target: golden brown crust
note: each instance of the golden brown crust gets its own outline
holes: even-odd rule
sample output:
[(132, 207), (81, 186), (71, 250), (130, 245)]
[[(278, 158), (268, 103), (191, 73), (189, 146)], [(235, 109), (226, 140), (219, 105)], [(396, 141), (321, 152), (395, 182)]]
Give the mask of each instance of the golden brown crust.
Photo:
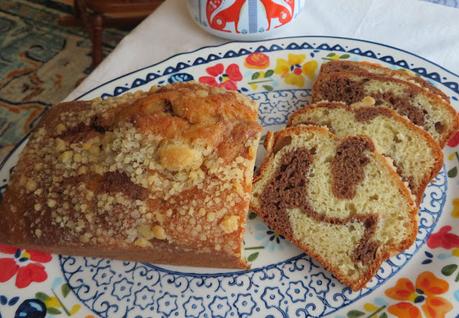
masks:
[[(252, 173), (261, 126), (257, 122), (256, 105), (247, 98), (235, 93), (195, 83), (182, 83), (145, 92), (138, 92), (103, 101), (73, 102), (57, 105), (48, 112), (33, 134), (21, 156), (10, 181), (2, 207), (6, 216), (0, 222), (0, 241), (11, 244), (40, 246), (47, 250), (96, 256), (136, 259), (180, 265), (196, 265), (220, 267), (247, 267), (242, 258), (242, 240), (250, 197)], [(193, 260), (193, 253), (200, 259)]]
[[(437, 94), (432, 93), (410, 82), (394, 78), (376, 75), (365, 72), (332, 72), (328, 73), (320, 73), (313, 85), (312, 92), (312, 102), (318, 102), (323, 100), (327, 100), (331, 102), (335, 102), (342, 101), (351, 104), (360, 101), (365, 95), (361, 89), (361, 93), (358, 89), (342, 94), (343, 97), (350, 97), (345, 100), (332, 98), (331, 99), (324, 95), (323, 87), (327, 86), (327, 83), (335, 83), (338, 81), (348, 81), (363, 86), (362, 82), (350, 80), (353, 76), (361, 78), (365, 80), (368, 79), (377, 80), (383, 82), (390, 82), (398, 84), (405, 88), (410, 96), (422, 95), (429, 99), (434, 107), (440, 108), (448, 113), (451, 118), (454, 118), (453, 124), (449, 127), (442, 127), (441, 130), (448, 129), (441, 132), (437, 141), (442, 148), (459, 127), (459, 115), (450, 103), (445, 101), (442, 97)], [(409, 118), (412, 111), (417, 113), (410, 119), (422, 123), (424, 114), (422, 110), (412, 105), (405, 99), (399, 99), (407, 109), (401, 110), (397, 110), (397, 112), (405, 112)]]
[(230, 255), (222, 251), (214, 251), (210, 253), (202, 253), (186, 249), (166, 243), (161, 240), (155, 243), (155, 250), (135, 246), (125, 250), (120, 255), (120, 250), (115, 247), (111, 247), (95, 249), (88, 248), (87, 246), (44, 246), (40, 244), (28, 243), (17, 243), (11, 242), (10, 245), (16, 246), (20, 246), (25, 249), (34, 250), (63, 255), (90, 257), (109, 258), (118, 259), (141, 262), (145, 262), (168, 265), (205, 267), (226, 268), (230, 269), (234, 268), (247, 269), (249, 268), (248, 264), (242, 259), (234, 255)]
[[(380, 111), (379, 116), (389, 117), (405, 126), (410, 130), (413, 131), (423, 139), (429, 146), (435, 159), (434, 167), (430, 170), (428, 175), (424, 175), (423, 178), (419, 184), (417, 190), (412, 192), (416, 197), (416, 202), (419, 206), (422, 200), (424, 191), (430, 181), (437, 175), (441, 168), (443, 163), (443, 153), (440, 147), (428, 132), (413, 123), (405, 117), (401, 116), (392, 109), (384, 107), (379, 107), (374, 109), (382, 110)], [(295, 126), (293, 123), (295, 119), (317, 108), (325, 107), (334, 109), (338, 108), (353, 112), (355, 115), (361, 108), (353, 107), (341, 102), (332, 102), (322, 101), (317, 103), (305, 106), (291, 114), (288, 121), (287, 127)], [(313, 122), (308, 124), (314, 124)]]
[(385, 75), (384, 76), (403, 79), (407, 81), (411, 81), (421, 87), (430, 92), (438, 95), (442, 98), (447, 102), (449, 102), (448, 96), (442, 91), (427, 81), (416, 75), (407, 71), (401, 69), (397, 70), (390, 69), (381, 65), (381, 64), (365, 61), (349, 61), (342, 60), (338, 61), (332, 61), (322, 64), (320, 71), (325, 73), (345, 71), (346, 72), (368, 72), (371, 74)]
[[(384, 251), (380, 253), (367, 269), (364, 275), (356, 281), (352, 280), (348, 277), (339, 273), (330, 263), (316, 252), (293, 237), (293, 235), (288, 235), (289, 231), (282, 231), (282, 229), (276, 228), (276, 224), (270, 224), (274, 229), (286, 237), (290, 241), (318, 261), (340, 281), (351, 288), (352, 290), (357, 291), (364, 287), (367, 282), (374, 276), (384, 261), (391, 256), (408, 248), (415, 240), (417, 232), (417, 221), (418, 219), (416, 206), (413, 202), (409, 211), (411, 223), (411, 229), (407, 229), (409, 234), (405, 240), (396, 245), (386, 245)], [(309, 125), (299, 125), (284, 129), (275, 133), (270, 133), (265, 142), (267, 153), (254, 180), (254, 185), (266, 173), (273, 157), (273, 147), (277, 140), (285, 138), (292, 135), (297, 135), (306, 132), (312, 131), (325, 135), (329, 138), (337, 141), (341, 140), (331, 133), (324, 127)], [(403, 183), (398, 175), (382, 155), (372, 151), (373, 154), (380, 163), (385, 166), (390, 173), (391, 178), (395, 181), (402, 195), (408, 202), (412, 202), (410, 191)], [(251, 209), (263, 218), (263, 212), (259, 206), (251, 205)]]

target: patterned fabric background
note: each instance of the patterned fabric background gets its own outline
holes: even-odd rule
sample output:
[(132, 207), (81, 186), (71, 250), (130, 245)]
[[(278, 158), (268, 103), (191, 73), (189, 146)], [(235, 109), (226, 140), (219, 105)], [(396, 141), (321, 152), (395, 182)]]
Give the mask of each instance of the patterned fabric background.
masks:
[[(61, 3), (47, 0), (35, 0), (31, 1), (19, 0), (10, 1), (0, 0), (0, 160), (4, 157), (10, 150), (31, 128), (40, 116), (46, 107), (61, 100), (89, 73), (91, 44), (86, 32), (82, 28), (74, 27), (69, 28), (58, 25), (58, 16), (71, 12), (71, 8)], [(109, 29), (104, 34), (104, 50), (107, 55), (125, 34), (125, 32)]]

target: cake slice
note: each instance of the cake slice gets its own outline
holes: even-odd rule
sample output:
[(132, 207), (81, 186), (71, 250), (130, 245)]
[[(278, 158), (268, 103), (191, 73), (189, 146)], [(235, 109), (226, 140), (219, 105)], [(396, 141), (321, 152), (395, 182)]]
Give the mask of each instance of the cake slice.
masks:
[(392, 255), (407, 248), (414, 242), (417, 231), (417, 211), (409, 190), (385, 158), (376, 152), (370, 139), (362, 136), (338, 138), (325, 128), (313, 126), (296, 126), (287, 128), (274, 134), (268, 133), (265, 143), (267, 154), (254, 181), (254, 187), (251, 206), (267, 224), (271, 228), (285, 237), (311, 256), (315, 258), (339, 280), (354, 290), (362, 288), (377, 271), (383, 261)]
[(247, 264), (242, 256), (244, 231), (251, 194), (253, 169), (261, 128), (257, 121), (257, 105), (247, 97), (237, 93), (194, 83), (184, 83), (152, 89), (148, 92), (134, 92), (110, 99), (63, 103), (51, 108), (31, 136), (13, 172), (1, 206), (0, 231), (0, 242), (35, 249), (70, 255), (105, 257), (179, 265), (240, 268), (246, 268)]
[(439, 146), (428, 133), (391, 109), (384, 107), (374, 107), (374, 98), (368, 97), (361, 102), (350, 106), (340, 102), (321, 102), (303, 107), (291, 115), (289, 119), (289, 126), (295, 126), (301, 124), (310, 124), (328, 127), (334, 134), (340, 137), (363, 135), (372, 139), (378, 152), (391, 158), (398, 172), (404, 181), (408, 183), (412, 193), (416, 196), (418, 205), (421, 202), (425, 188), (430, 181), (440, 171), (443, 160), (443, 154)]
[(379, 64), (363, 61), (358, 62), (354, 61), (339, 60), (337, 61), (332, 61), (322, 64), (320, 71), (324, 73), (337, 72), (367, 72), (372, 74), (395, 78), (398, 79), (408, 81), (432, 93), (439, 95), (447, 102), (449, 102), (449, 98), (444, 92), (437, 88), (427, 81), (409, 71), (400, 69), (396, 70), (385, 67)]
[(376, 101), (376, 106), (385, 106), (393, 109), (403, 116), (407, 116), (413, 123), (425, 129), (443, 147), (452, 134), (456, 131), (459, 125), (457, 113), (451, 105), (438, 95), (431, 93), (420, 87), (410, 82), (394, 78), (371, 74), (367, 72), (329, 72), (325, 73), (320, 73), (313, 86), (312, 95), (312, 101), (317, 102), (322, 100), (333, 101), (340, 101), (350, 104), (361, 101), (365, 96), (372, 96)]

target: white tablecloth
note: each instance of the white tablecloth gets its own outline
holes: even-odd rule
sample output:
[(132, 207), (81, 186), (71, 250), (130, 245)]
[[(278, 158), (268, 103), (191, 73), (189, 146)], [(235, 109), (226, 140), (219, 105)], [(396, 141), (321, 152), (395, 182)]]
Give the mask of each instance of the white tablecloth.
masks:
[[(275, 36), (323, 35), (348, 37), (373, 41), (394, 46), (422, 56), (446, 68), (455, 73), (459, 73), (459, 9), (416, 0), (306, 0), (306, 8), (302, 15), (291, 25)], [(208, 34), (195, 25), (187, 11), (185, 0), (168, 0), (121, 41), (116, 48), (65, 100), (70, 100), (111, 79), (135, 70), (161, 61), (177, 53), (191, 51), (204, 46), (221, 44), (228, 41)], [(451, 5), (457, 5), (455, 0), (433, 1)]]

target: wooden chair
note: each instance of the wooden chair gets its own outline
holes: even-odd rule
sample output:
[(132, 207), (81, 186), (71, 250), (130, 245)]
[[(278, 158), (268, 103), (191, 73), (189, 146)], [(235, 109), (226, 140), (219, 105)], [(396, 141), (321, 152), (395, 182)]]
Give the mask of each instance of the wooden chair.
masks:
[(75, 12), (74, 17), (65, 17), (60, 21), (64, 25), (82, 25), (86, 28), (90, 35), (92, 44), (92, 67), (96, 66), (103, 60), (102, 43), (103, 28), (107, 27), (118, 26), (135, 26), (158, 7), (164, 0), (74, 0), (74, 8)]

